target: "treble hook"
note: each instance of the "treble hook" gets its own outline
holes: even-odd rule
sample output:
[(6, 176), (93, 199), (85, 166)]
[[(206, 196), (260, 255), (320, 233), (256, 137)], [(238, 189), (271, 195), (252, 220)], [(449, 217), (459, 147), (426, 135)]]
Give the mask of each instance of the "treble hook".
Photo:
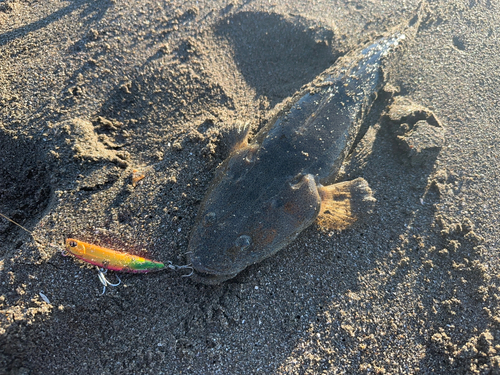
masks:
[(109, 281), (105, 276), (106, 272), (107, 274), (107, 269), (96, 267), (98, 271), (98, 277), (103, 286), (103, 291), (101, 295), (104, 295), (105, 291), (107, 286), (110, 286), (115, 287), (120, 285), (121, 284), (121, 280), (117, 274), (116, 276), (118, 280), (118, 283), (114, 284)]
[(183, 277), (189, 277), (193, 275), (194, 271), (194, 269), (191, 264), (179, 266), (180, 265), (175, 265), (171, 262), (173, 261), (168, 261), (167, 267), (175, 271), (177, 271), (183, 269), (189, 269), (192, 271), (188, 274), (180, 276)]

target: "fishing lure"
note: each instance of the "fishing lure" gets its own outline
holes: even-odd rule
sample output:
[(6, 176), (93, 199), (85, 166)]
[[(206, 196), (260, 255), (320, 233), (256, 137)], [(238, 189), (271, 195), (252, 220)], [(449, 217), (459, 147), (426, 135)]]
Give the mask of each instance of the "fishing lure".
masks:
[(99, 246), (68, 237), (66, 240), (66, 251), (77, 258), (91, 264), (97, 266), (99, 280), (104, 286), (102, 295), (104, 294), (107, 286), (118, 286), (122, 282), (117, 275), (118, 283), (113, 284), (104, 276), (108, 270), (131, 273), (146, 273), (155, 271), (159, 271), (163, 269), (168, 268), (176, 271), (182, 269), (191, 269), (192, 273), (181, 277), (188, 277), (192, 275), (193, 271), (191, 265), (182, 265), (184, 266), (173, 265), (171, 261), (166, 264), (139, 256)]
[[(165, 263), (152, 260), (139, 256), (126, 253), (77, 240), (69, 237), (66, 241), (66, 251), (77, 258), (93, 265), (97, 266), (98, 274), (99, 279), (103, 286), (103, 290), (102, 294), (104, 294), (107, 286), (117, 286), (121, 284), (120, 278), (117, 275), (118, 283), (112, 283), (105, 277), (107, 270), (132, 273), (144, 273), (161, 270), (165, 268)], [(175, 266), (170, 263), (166, 266), (173, 269), (184, 268), (187, 266)]]
[[(104, 294), (107, 286), (118, 286), (122, 282), (117, 275), (118, 283), (111, 283), (105, 276), (107, 270), (132, 273), (146, 273), (154, 271), (159, 271), (168, 268), (177, 271), (183, 269), (190, 269), (192, 272), (181, 277), (190, 277), (193, 273), (193, 269), (191, 265), (175, 265), (170, 261), (166, 264), (139, 256), (95, 245), (72, 238), (68, 238), (65, 242), (66, 248), (62, 255), (70, 254), (77, 258), (93, 265), (97, 266), (99, 280), (100, 280), (104, 287), (102, 295)], [(0, 213), (0, 216), (21, 228), (32, 236), (36, 240), (32, 232), (20, 224)]]
[(133, 273), (144, 273), (161, 270), (165, 268), (165, 264), (161, 262), (152, 260), (139, 256), (130, 254), (80, 241), (69, 237), (66, 241), (66, 251), (79, 259), (102, 268), (114, 271)]

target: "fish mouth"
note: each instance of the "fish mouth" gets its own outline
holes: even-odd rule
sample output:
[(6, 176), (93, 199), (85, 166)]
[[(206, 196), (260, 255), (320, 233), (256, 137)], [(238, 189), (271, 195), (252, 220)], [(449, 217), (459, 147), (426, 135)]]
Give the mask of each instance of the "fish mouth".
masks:
[(193, 280), (194, 280), (203, 284), (208, 285), (218, 285), (236, 276), (238, 274), (237, 273), (222, 275), (211, 274), (198, 271), (198, 270), (194, 269), (193, 275), (191, 276)]
[(202, 265), (197, 261), (197, 257), (189, 256), (189, 261), (193, 268), (193, 273), (192, 278), (196, 281), (200, 282), (207, 285), (217, 285), (236, 276), (240, 271), (228, 273), (223, 273), (219, 270), (215, 270), (208, 267)]

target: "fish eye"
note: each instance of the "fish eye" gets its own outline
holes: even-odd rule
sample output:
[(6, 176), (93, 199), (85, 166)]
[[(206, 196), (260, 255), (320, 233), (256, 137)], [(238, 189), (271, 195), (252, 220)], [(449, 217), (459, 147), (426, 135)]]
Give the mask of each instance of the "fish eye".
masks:
[(77, 242), (75, 241), (70, 241), (69, 244), (70, 247), (76, 247), (77, 246)]
[(208, 212), (208, 213), (204, 215), (203, 219), (203, 223), (205, 226), (209, 226), (215, 223), (216, 220), (216, 216), (215, 212)]
[(248, 248), (251, 244), (251, 237), (247, 235), (240, 235), (235, 241), (235, 246), (240, 248), (240, 250), (244, 250)]

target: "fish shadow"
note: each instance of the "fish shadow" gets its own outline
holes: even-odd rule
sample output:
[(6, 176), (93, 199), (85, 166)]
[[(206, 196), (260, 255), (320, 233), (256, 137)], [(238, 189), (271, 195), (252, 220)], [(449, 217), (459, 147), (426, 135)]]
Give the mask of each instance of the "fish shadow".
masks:
[(261, 95), (266, 96), (273, 106), (292, 94), (305, 84), (309, 82), (333, 63), (343, 54), (332, 30), (318, 25), (300, 16), (287, 17), (277, 14), (262, 12), (244, 12), (231, 15), (227, 18), (221, 20), (214, 28), (214, 34), (217, 38), (227, 41), (232, 48), (234, 61), (247, 83), (255, 89), (257, 97)]
[[(392, 126), (386, 121), (382, 120), (367, 161), (363, 168), (363, 175), (374, 189), (377, 205), (374, 220), (370, 220), (370, 246), (383, 251), (371, 253), (376, 263), (390, 265), (392, 276), (378, 286), (377, 294), (381, 297), (381, 306), (391, 306), (402, 313), (404, 324), (417, 333), (411, 340), (412, 344), (424, 348), (419, 367), (442, 373), (460, 373), (470, 365), (468, 356), (460, 353), (468, 342), (472, 342), (476, 347), (474, 358), (481, 363), (486, 363), (489, 346), (470, 336), (470, 332), (455, 328), (463, 326), (463, 320), (474, 322), (479, 335), (488, 329), (489, 321), (483, 310), (492, 304), (492, 298), (477, 292), (488, 289), (489, 277), (482, 264), (484, 248), (482, 237), (475, 233), (473, 219), (465, 214), (458, 220), (446, 216), (440, 208), (449, 195), (459, 194), (461, 189), (460, 177), (441, 168), (436, 163), (439, 153), (432, 149), (422, 163), (416, 163), (413, 154), (401, 147), (401, 138), (396, 135)], [(368, 268), (361, 273), (367, 274), (371, 272)], [(357, 290), (362, 290), (365, 286), (359, 285)], [(378, 329), (373, 325), (372, 333)]]
[[(423, 159), (426, 163), (411, 163), (413, 155), (403, 150), (393, 126), (380, 114), (386, 104), (378, 99), (366, 119), (368, 129), (364, 138), (360, 140), (345, 171), (344, 180), (362, 177), (368, 181), (377, 200), (374, 212), (353, 228), (340, 233), (323, 234), (314, 225), (302, 233), (297, 240), (277, 255), (247, 269), (234, 280), (245, 283), (256, 274), (267, 279), (262, 283), (276, 285), (275, 295), (288, 295), (283, 303), (298, 306), (296, 318), (283, 322), (283, 333), (288, 334), (286, 327), (302, 328), (298, 321), (307, 320), (311, 334), (299, 338), (300, 345), (290, 350), (291, 355), (282, 361), (281, 368), (289, 366), (305, 352), (317, 352), (320, 357), (330, 355), (322, 347), (330, 340), (347, 351), (359, 348), (361, 337), (379, 336), (381, 327), (393, 326), (385, 335), (394, 336), (410, 327), (414, 335), (406, 338), (412, 351), (422, 350), (420, 368), (431, 369), (440, 373), (458, 373), (468, 366), (467, 348), (475, 344), (475, 358), (482, 363), (487, 363), (487, 352), (491, 346), (488, 337), (489, 320), (483, 309), (491, 305), (493, 298), (487, 295), (489, 276), (481, 263), (483, 249), (482, 238), (475, 233), (473, 223), (466, 217), (457, 222), (443, 215), (438, 208), (445, 194), (449, 194), (450, 189), (458, 193), (461, 188), (456, 175), (444, 175), (436, 163), (439, 153), (435, 151)], [(377, 344), (369, 350), (351, 358), (349, 368), (356, 369), (364, 363), (376, 362), (379, 357)], [(336, 370), (336, 360), (326, 363), (301, 363), (309, 372)], [(459, 328), (465, 319), (475, 323), (478, 329), (478, 337), (471, 337)], [(290, 296), (298, 282), (302, 287)], [(318, 344), (317, 331), (325, 340)], [(309, 302), (300, 307), (301, 298)], [(296, 293), (300, 293), (300, 299), (294, 298)]]

